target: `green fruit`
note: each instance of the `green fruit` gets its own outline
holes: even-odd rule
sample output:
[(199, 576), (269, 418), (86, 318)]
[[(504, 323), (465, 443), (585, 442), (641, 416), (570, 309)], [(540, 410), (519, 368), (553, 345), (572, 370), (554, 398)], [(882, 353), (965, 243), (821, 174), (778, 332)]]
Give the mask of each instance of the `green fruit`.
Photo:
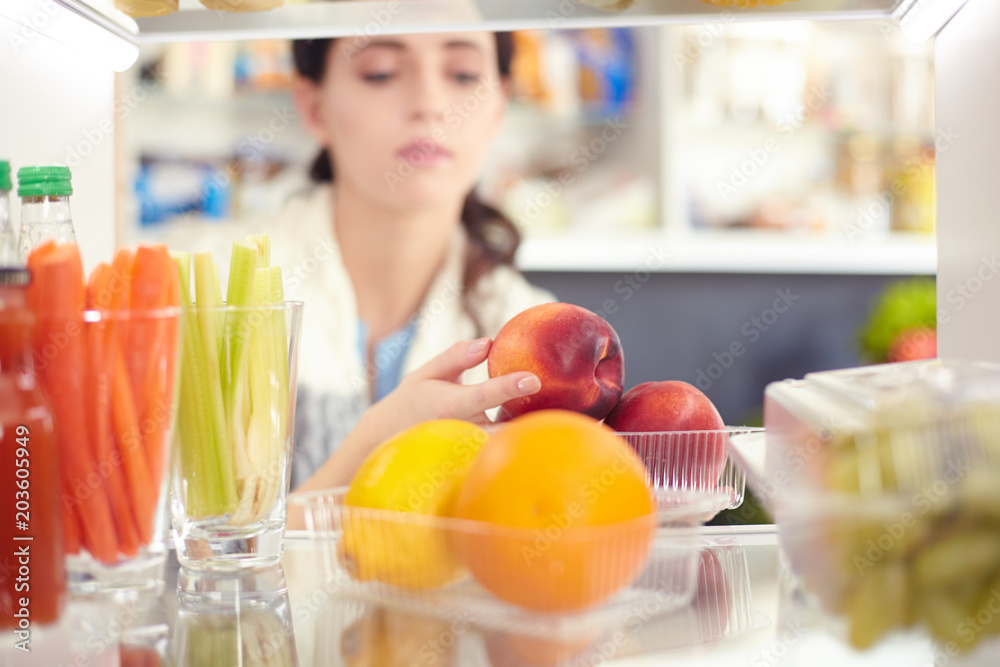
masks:
[(1000, 532), (980, 528), (951, 534), (928, 546), (914, 558), (914, 574), (917, 585), (923, 588), (938, 588), (958, 586), (971, 580), (981, 580), (994, 571), (1000, 562)]
[(900, 333), (908, 329), (921, 326), (935, 328), (937, 319), (936, 304), (936, 285), (934, 279), (917, 278), (908, 280), (894, 282), (879, 296), (877, 304), (873, 307), (864, 328), (860, 333), (860, 347), (866, 359), (874, 363), (885, 361), (892, 343)]
[(831, 491), (849, 494), (856, 494), (860, 492), (859, 481), (859, 471), (858, 456), (852, 447), (843, 446), (830, 456), (831, 460), (828, 465), (828, 470), (826, 484)]
[(1000, 522), (1000, 483), (996, 475), (986, 470), (972, 470), (966, 475), (959, 490), (959, 499), (963, 514), (993, 522)]
[(854, 589), (846, 602), (846, 610), (850, 623), (849, 639), (852, 645), (859, 649), (870, 648), (890, 630), (895, 627), (908, 624), (908, 613), (911, 592), (906, 568), (903, 563), (885, 563), (867, 571), (856, 584)]
[(974, 630), (967, 621), (976, 614), (977, 591), (981, 588), (980, 583), (974, 581), (963, 586), (949, 590), (935, 589), (919, 591), (917, 606), (919, 614), (926, 622), (933, 636), (941, 642), (953, 642), (964, 651), (974, 647), (982, 637), (982, 633)]

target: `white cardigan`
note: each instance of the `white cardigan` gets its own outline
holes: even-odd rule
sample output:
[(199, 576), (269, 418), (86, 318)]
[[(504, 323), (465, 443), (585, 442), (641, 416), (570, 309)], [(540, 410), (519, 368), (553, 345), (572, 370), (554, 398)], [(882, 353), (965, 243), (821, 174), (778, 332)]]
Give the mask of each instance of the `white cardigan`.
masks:
[[(271, 234), (272, 265), (282, 266), (287, 299), (305, 302), (299, 354), (299, 389), (292, 471), (292, 488), (309, 477), (336, 448), (370, 404), (369, 379), (359, 351), (359, 329), (355, 293), (333, 234), (332, 187), (317, 187), (291, 202), (277, 219), (256, 224), (244, 233), (262, 232)], [(403, 375), (417, 368), (458, 340), (470, 340), (479, 335), (494, 336), (507, 320), (528, 307), (555, 300), (550, 293), (530, 285), (513, 267), (497, 268), (478, 282), (474, 301), (482, 328), (481, 335), (462, 307), (461, 292), (466, 236), (463, 228), (458, 228), (444, 265), (430, 287), (417, 316), (415, 334), (403, 363)], [(463, 374), (465, 384), (482, 382), (488, 378), (485, 363)]]

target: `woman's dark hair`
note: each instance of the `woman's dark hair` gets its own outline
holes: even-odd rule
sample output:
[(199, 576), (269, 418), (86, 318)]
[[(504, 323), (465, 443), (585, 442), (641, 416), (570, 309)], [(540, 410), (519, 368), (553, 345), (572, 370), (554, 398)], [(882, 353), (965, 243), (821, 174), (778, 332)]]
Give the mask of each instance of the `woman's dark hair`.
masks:
[[(483, 335), (482, 326), (469, 298), (472, 291), (479, 279), (500, 265), (513, 265), (514, 256), (520, 242), (520, 235), (514, 224), (498, 210), (481, 200), (473, 189), (466, 197), (461, 214), (461, 221), (466, 231), (469, 241), (467, 248), (463, 276), (463, 307), (470, 316), (478, 329), (477, 335)], [(324, 79), (328, 52), (334, 39), (314, 39), (293, 41), (293, 53), (296, 69), (301, 76), (318, 84)], [(511, 33), (495, 32), (499, 75), (506, 80), (510, 75), (514, 47)], [(311, 164), (310, 173), (312, 180), (318, 183), (332, 182), (334, 178), (332, 161), (329, 151), (324, 148)]]

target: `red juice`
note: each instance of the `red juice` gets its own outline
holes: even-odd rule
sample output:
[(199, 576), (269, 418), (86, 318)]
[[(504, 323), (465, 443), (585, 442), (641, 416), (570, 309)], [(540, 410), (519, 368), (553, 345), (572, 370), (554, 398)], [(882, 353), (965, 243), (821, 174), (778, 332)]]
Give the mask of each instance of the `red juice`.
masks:
[(14, 642), (29, 649), (32, 626), (57, 621), (64, 605), (66, 582), (61, 512), (59, 505), (60, 478), (52, 418), (47, 400), (35, 381), (30, 354), (30, 320), (24, 302), (24, 285), (28, 279), (27, 271), (0, 269), (0, 628), (14, 630)]

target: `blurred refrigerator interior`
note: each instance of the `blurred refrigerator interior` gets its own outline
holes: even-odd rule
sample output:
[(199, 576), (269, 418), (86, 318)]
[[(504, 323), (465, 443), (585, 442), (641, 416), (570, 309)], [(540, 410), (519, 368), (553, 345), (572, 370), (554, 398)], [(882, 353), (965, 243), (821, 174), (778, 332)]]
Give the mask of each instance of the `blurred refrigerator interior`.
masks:
[[(517, 223), (527, 238), (597, 238), (611, 228), (617, 236), (689, 238), (721, 232), (766, 232), (761, 238), (804, 238), (834, 244), (880, 244), (902, 236), (931, 242), (934, 229), (934, 154), (949, 146), (949, 137), (934, 137), (931, 45), (907, 41), (894, 30), (871, 23), (796, 23), (516, 32), (510, 107), (505, 125), (482, 174), (480, 189)], [(124, 105), (120, 147), (120, 187), (128, 194), (123, 237), (157, 238), (178, 223), (189, 226), (277, 211), (288, 196), (307, 185), (306, 168), (317, 149), (299, 122), (290, 91), (293, 71), (290, 43), (270, 40), (144, 47), (142, 65), (118, 78), (119, 105)]]

